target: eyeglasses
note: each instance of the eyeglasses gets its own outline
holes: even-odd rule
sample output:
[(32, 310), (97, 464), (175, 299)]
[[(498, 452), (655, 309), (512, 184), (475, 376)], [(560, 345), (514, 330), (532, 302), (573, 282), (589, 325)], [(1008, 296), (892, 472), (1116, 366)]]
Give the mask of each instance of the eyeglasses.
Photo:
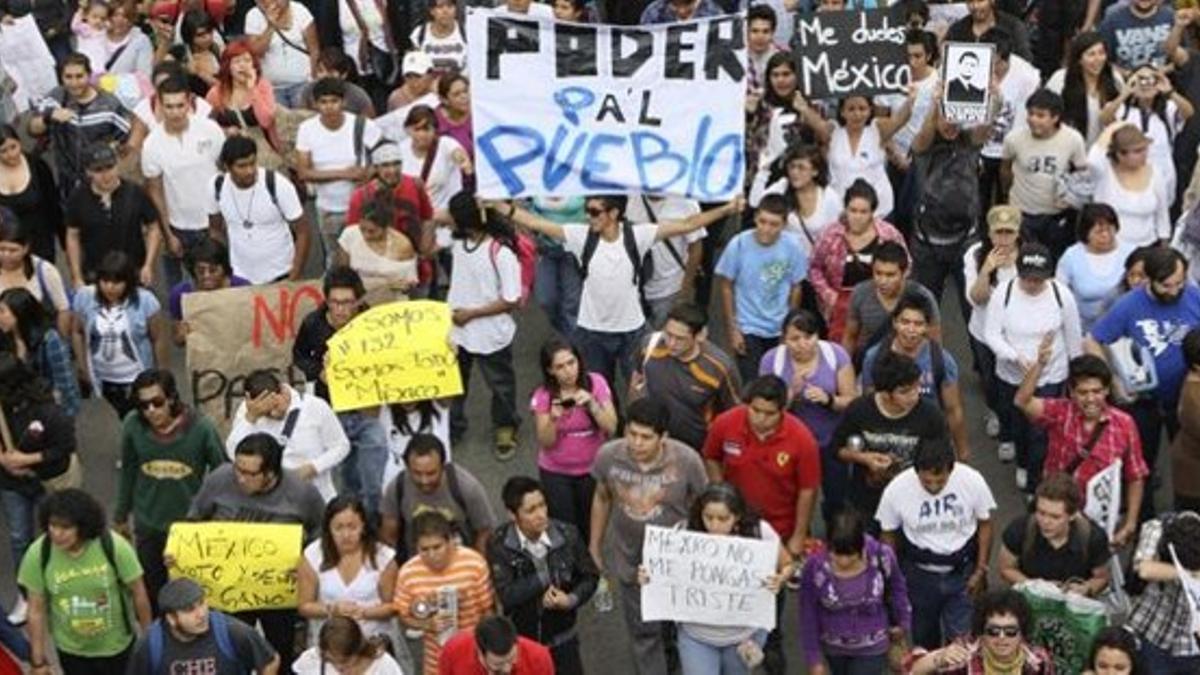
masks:
[(984, 630), (985, 634), (989, 637), (997, 638), (1002, 636), (1011, 638), (1019, 636), (1021, 632), (1019, 626), (1015, 625), (987, 625)]
[(590, 207), (585, 209), (586, 214), (590, 217), (598, 217), (604, 213), (604, 209), (597, 207)]
[(146, 411), (153, 409), (164, 407), (167, 403), (167, 399), (163, 396), (157, 396), (149, 399), (139, 399), (137, 402), (137, 406), (139, 410)]

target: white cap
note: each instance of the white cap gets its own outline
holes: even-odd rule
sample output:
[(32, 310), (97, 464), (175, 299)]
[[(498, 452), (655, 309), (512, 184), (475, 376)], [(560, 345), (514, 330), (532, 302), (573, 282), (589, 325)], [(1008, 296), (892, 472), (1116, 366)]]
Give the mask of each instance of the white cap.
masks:
[(433, 70), (433, 62), (430, 56), (424, 52), (419, 50), (412, 50), (405, 55), (402, 65), (402, 74), (407, 75), (411, 74), (424, 75)]
[(399, 146), (395, 143), (385, 141), (374, 148), (370, 154), (371, 164), (401, 163), (402, 159), (402, 155)]

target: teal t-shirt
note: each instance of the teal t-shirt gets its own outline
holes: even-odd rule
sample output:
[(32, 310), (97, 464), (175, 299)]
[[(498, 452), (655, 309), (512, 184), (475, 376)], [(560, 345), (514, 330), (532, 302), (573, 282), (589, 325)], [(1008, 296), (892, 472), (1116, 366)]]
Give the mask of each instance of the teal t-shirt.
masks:
[(136, 636), (126, 627), (135, 625), (131, 617), (129, 624), (119, 613), (123, 610), (131, 613), (133, 602), (125, 587), (143, 576), (143, 570), (131, 545), (121, 535), (113, 534), (113, 556), (117, 566), (115, 571), (106, 557), (99, 539), (89, 541), (78, 556), (72, 556), (52, 545), (44, 576), (41, 561), (42, 545), (45, 535), (37, 538), (28, 549), (21, 562), (17, 582), (30, 593), (44, 595), (50, 615), (50, 633), (58, 649), (72, 655), (88, 657), (104, 657), (117, 655), (126, 649)]

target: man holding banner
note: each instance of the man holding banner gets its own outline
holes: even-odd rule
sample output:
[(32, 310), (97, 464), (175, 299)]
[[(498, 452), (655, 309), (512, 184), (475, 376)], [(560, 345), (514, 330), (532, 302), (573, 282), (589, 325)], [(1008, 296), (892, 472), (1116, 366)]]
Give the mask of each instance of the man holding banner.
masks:
[(1131, 542), (1136, 532), (1145, 482), (1150, 472), (1143, 457), (1140, 437), (1132, 416), (1106, 403), (1111, 390), (1112, 372), (1102, 358), (1090, 354), (1073, 358), (1068, 365), (1067, 387), (1070, 398), (1041, 398), (1033, 395), (1042, 370), (1051, 358), (1052, 340), (1045, 338), (1039, 348), (1037, 361), (1027, 371), (1015, 398), (1015, 403), (1034, 424), (1045, 429), (1048, 436), (1047, 452), (1043, 467), (1043, 475), (1061, 471), (1071, 475), (1085, 494), (1091, 479), (1115, 462), (1122, 462), (1126, 511), (1122, 524), (1112, 536), (1112, 544), (1120, 548)]

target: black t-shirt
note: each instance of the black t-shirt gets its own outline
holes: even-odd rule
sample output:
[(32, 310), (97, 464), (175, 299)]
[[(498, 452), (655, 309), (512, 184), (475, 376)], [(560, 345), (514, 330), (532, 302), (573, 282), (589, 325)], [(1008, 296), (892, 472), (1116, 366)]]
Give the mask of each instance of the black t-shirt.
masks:
[(93, 281), (90, 276), (104, 256), (111, 251), (122, 251), (128, 254), (136, 267), (140, 268), (145, 262), (146, 256), (143, 227), (158, 222), (158, 213), (144, 189), (123, 180), (111, 197), (110, 207), (106, 207), (85, 180), (73, 192), (67, 203), (66, 216), (67, 227), (79, 230), (82, 253), (81, 267), (87, 281)]
[(222, 656), (213, 632), (211, 619), (209, 632), (201, 638), (188, 642), (183, 642), (176, 639), (164, 622), (163, 629), (164, 633), (161, 665), (156, 669), (151, 668), (148, 638), (144, 636), (138, 641), (130, 662), (128, 672), (156, 675), (160, 673), (203, 673), (207, 675), (244, 675), (252, 671), (261, 672), (262, 668), (275, 657), (276, 652), (261, 634), (246, 624), (229, 616), (224, 616), (237, 662), (233, 662)]
[(1018, 559), (1018, 567), (1022, 573), (1031, 578), (1062, 582), (1072, 579), (1089, 579), (1092, 575), (1092, 570), (1106, 563), (1110, 557), (1108, 538), (1102, 528), (1093, 522), (1088, 523), (1088, 542), (1082, 542), (1082, 526), (1078, 523), (1072, 523), (1067, 544), (1055, 550), (1042, 535), (1038, 527), (1033, 526), (1035, 540), (1029, 554), (1022, 560), (1026, 535), (1029, 529), (1029, 520), (1034, 515), (1026, 515), (1014, 519), (1005, 529), (1002, 536), (1003, 546)]
[[(834, 435), (833, 448), (846, 447), (848, 438), (855, 435), (862, 436), (865, 446), (864, 451), (890, 454), (896, 459), (888, 473), (888, 480), (911, 465), (917, 447), (923, 442), (947, 442), (947, 429), (945, 419), (937, 405), (923, 397), (906, 416), (893, 419), (880, 412), (873, 394), (859, 397), (848, 407)], [(868, 519), (873, 517), (886, 481), (873, 480), (869, 481), (865, 467), (854, 463), (851, 467), (851, 487), (850, 500)]]

